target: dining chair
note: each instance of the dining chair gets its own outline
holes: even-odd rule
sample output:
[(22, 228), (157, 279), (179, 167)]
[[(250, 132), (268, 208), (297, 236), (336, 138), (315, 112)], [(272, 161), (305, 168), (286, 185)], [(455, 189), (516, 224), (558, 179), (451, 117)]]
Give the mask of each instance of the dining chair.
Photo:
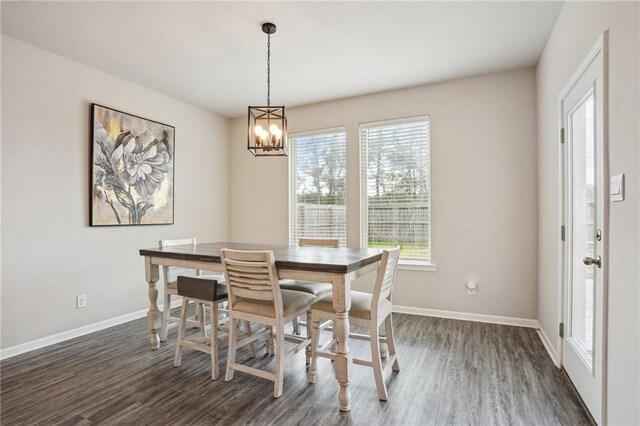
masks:
[[(218, 353), (218, 339), (228, 337), (219, 333), (219, 314), (218, 305), (227, 300), (227, 286), (213, 279), (204, 279), (199, 277), (177, 276), (177, 294), (183, 298), (174, 359), (174, 367), (181, 366), (183, 347), (186, 347), (207, 353), (211, 355), (212, 379), (217, 380), (219, 376)], [(210, 336), (186, 337), (186, 326), (188, 322), (188, 317), (189, 302), (195, 302), (200, 305), (208, 305), (210, 314)], [(201, 316), (204, 323), (204, 309)]]
[(307, 246), (316, 247), (328, 247), (335, 248), (339, 247), (339, 239), (329, 239), (307, 238), (300, 238), (297, 244), (301, 247)]
[[(328, 283), (320, 283), (286, 279), (288, 280), (281, 280), (280, 286), (282, 289), (289, 290), (302, 291), (313, 295), (319, 297), (332, 292), (332, 285)], [(300, 238), (298, 244), (301, 247), (322, 247), (339, 248), (339, 239), (314, 239)]]
[[(180, 322), (180, 317), (172, 317), (170, 313), (172, 296), (177, 296), (177, 276), (180, 274), (185, 275), (195, 273), (196, 276), (202, 276), (208, 279), (214, 279), (220, 283), (224, 283), (224, 276), (220, 274), (202, 275), (202, 270), (189, 270), (187, 269), (163, 266), (162, 271), (162, 282), (164, 293), (164, 306), (162, 314), (162, 320), (160, 337), (161, 341), (166, 341), (169, 327)], [(159, 248), (164, 248), (185, 245), (196, 245), (196, 238), (189, 238), (185, 239), (159, 240)], [(196, 316), (195, 320), (188, 320), (187, 325), (200, 328), (204, 337), (204, 316), (202, 304), (196, 303)]]
[[(359, 359), (353, 359), (354, 364), (367, 366), (373, 368), (376, 385), (379, 399), (386, 401), (388, 396), (384, 380), (381, 358), (380, 343), (387, 343), (389, 348), (389, 355), (387, 359), (386, 368), (390, 366), (396, 373), (400, 370), (393, 331), (392, 314), (392, 294), (400, 248), (384, 251), (377, 270), (377, 277), (373, 294), (356, 291), (351, 291), (351, 308), (349, 312), (350, 324), (369, 329), (370, 335), (354, 333), (349, 333), (349, 338), (364, 340), (369, 340), (371, 344), (371, 361)], [(317, 371), (317, 358), (321, 357), (335, 360), (335, 353), (327, 351), (322, 348), (318, 349), (318, 345), (320, 330), (320, 321), (325, 319), (336, 320), (338, 316), (333, 309), (333, 302), (331, 294), (320, 299), (311, 306), (312, 328), (311, 361), (308, 373), (308, 381), (315, 384)], [(386, 336), (380, 336), (379, 329), (383, 322), (385, 326)]]
[[(274, 387), (273, 395), (276, 399), (282, 395), (283, 387), (283, 372), (285, 360), (309, 345), (310, 339), (294, 336), (284, 336), (284, 325), (308, 310), (310, 306), (316, 299), (314, 295), (300, 291), (284, 290), (280, 288), (273, 251), (250, 251), (223, 249), (221, 258), (227, 281), (227, 289), (229, 300), (229, 343), (225, 381), (231, 381), (236, 370), (273, 381)], [(272, 341), (271, 335), (275, 329), (275, 372), (273, 373), (248, 366), (236, 362), (236, 349), (253, 342), (262, 336), (268, 336), (268, 341)], [(258, 332), (239, 340), (236, 324), (241, 320), (262, 324), (266, 327)], [(285, 352), (284, 339), (297, 344)]]
[[(319, 298), (327, 294), (331, 294), (332, 290), (332, 285), (328, 283), (320, 283), (286, 279), (288, 280), (281, 280), (280, 287), (286, 290), (292, 290), (305, 292), (313, 295)], [(298, 244), (301, 247), (322, 247), (339, 248), (339, 239), (322, 239), (300, 238)], [(298, 318), (293, 319), (293, 328), (295, 334), (300, 335), (300, 323)], [(310, 326), (307, 329), (307, 334), (310, 339), (309, 330)]]

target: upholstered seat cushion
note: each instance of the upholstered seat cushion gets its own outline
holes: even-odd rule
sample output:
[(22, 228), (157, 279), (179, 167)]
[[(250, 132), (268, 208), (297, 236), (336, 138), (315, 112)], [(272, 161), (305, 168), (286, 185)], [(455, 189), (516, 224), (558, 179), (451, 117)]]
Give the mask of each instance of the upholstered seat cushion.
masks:
[(332, 290), (332, 285), (328, 283), (323, 283), (311, 282), (295, 280), (286, 279), (284, 280), (280, 280), (280, 289), (300, 291), (311, 294), (319, 298), (327, 294), (331, 294)]
[[(351, 291), (351, 308), (348, 314), (353, 317), (367, 320), (371, 320), (371, 305), (373, 296), (369, 293), (356, 291)], [(311, 306), (311, 309), (330, 313), (334, 313), (332, 295), (326, 295), (318, 299), (318, 301)], [(382, 312), (391, 310), (391, 303), (386, 298), (381, 301), (380, 311)]]
[[(311, 294), (299, 291), (287, 290), (281, 290), (283, 305), (283, 315), (286, 317), (296, 313), (306, 311), (311, 304), (316, 300), (315, 296)], [(236, 311), (253, 314), (266, 317), (275, 318), (275, 309), (274, 302), (269, 300), (259, 300), (239, 298), (231, 308)]]
[[(210, 275), (191, 276), (194, 278), (199, 278), (209, 280), (216, 280), (220, 284), (225, 284), (224, 274), (212, 274)], [(177, 277), (174, 277), (175, 280), (167, 284), (167, 293), (170, 294), (177, 295)]]
[(219, 283), (216, 279), (208, 279), (203, 276), (177, 276), (177, 285), (178, 295), (192, 299), (211, 302), (219, 302), (227, 299), (227, 285)]

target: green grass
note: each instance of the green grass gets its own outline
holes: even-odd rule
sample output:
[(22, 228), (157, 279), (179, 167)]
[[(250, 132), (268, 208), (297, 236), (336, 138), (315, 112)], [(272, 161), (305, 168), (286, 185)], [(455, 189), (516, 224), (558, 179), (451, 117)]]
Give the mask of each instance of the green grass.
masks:
[(401, 245), (401, 257), (405, 258), (422, 259), (428, 259), (430, 256), (430, 252), (428, 244), (405, 244), (403, 245), (399, 243), (389, 242), (370, 242), (369, 245), (370, 248), (378, 248), (387, 249), (396, 247), (397, 245)]

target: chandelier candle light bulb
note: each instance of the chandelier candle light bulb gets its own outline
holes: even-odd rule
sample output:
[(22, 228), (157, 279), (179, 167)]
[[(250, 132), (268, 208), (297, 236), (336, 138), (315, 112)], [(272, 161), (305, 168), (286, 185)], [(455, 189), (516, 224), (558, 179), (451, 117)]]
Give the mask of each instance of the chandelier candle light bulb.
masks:
[(280, 140), (282, 135), (282, 131), (274, 124), (273, 124), (269, 127), (269, 131), (271, 136), (271, 142), (272, 146), (279, 146), (280, 144)]
[(255, 138), (255, 142), (256, 146), (262, 146), (263, 144), (264, 134), (265, 132), (261, 125), (256, 125), (254, 129)]

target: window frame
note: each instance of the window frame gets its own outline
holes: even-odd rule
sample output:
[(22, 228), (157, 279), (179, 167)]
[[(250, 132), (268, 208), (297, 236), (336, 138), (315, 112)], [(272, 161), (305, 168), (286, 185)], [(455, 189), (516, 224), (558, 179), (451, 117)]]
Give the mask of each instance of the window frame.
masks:
[(348, 221), (347, 212), (349, 199), (348, 192), (348, 184), (349, 178), (347, 153), (348, 149), (347, 127), (344, 125), (305, 131), (289, 133), (288, 138), (289, 143), (288, 174), (288, 240), (290, 245), (298, 245), (299, 235), (297, 239), (293, 238), (297, 224), (294, 202), (297, 204), (297, 198), (296, 188), (293, 184), (296, 177), (296, 168), (293, 160), (297, 161), (297, 145), (294, 139), (305, 137), (328, 134), (343, 133), (345, 138), (345, 220), (345, 246), (348, 246)]
[(432, 259), (434, 259), (432, 231), (432, 210), (431, 206), (432, 194), (431, 165), (432, 161), (431, 150), (431, 118), (429, 113), (420, 115), (401, 118), (358, 123), (358, 149), (360, 173), (359, 191), (360, 211), (359, 219), (360, 223), (360, 239), (359, 243), (361, 248), (368, 248), (368, 218), (369, 214), (368, 207), (367, 181), (368, 168), (364, 166), (364, 156), (368, 150), (363, 149), (362, 131), (367, 129), (414, 123), (426, 122), (428, 129), (428, 158), (429, 166), (426, 176), (429, 190), (427, 206), (428, 210), (428, 225), (429, 259), (420, 259), (404, 258), (400, 257), (399, 262), (399, 268), (407, 270), (427, 271), (436, 272), (437, 266)]

